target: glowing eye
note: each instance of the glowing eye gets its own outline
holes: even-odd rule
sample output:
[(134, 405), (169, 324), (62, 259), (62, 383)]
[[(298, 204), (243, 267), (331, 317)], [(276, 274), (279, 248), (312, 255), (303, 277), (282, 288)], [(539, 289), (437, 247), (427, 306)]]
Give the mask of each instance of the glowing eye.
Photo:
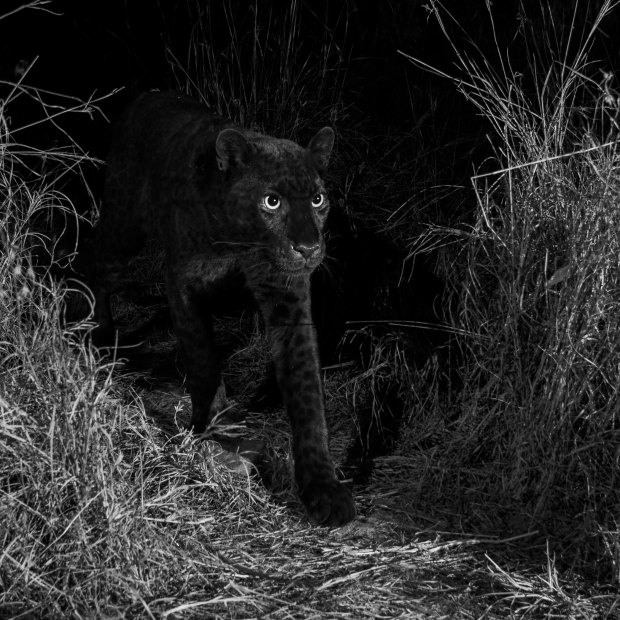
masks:
[(313, 196), (311, 200), (312, 204), (313, 207), (318, 208), (324, 205), (325, 197), (323, 193), (318, 193)]
[(275, 210), (279, 208), (281, 204), (280, 197), (276, 194), (268, 194), (263, 197), (261, 205), (269, 210)]

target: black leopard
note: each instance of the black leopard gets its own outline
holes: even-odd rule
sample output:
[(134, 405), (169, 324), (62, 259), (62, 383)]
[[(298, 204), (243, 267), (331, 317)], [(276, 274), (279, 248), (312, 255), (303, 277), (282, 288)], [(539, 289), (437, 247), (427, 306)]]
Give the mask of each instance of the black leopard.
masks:
[(261, 311), (269, 339), (278, 382), (292, 428), (296, 480), (301, 497), (312, 519), (320, 524), (341, 525), (354, 518), (355, 510), (351, 491), (338, 481), (329, 451), (315, 333), (310, 310), (310, 275), (324, 258), (325, 246), (322, 232), (330, 205), (323, 180), (334, 142), (334, 132), (329, 126), (319, 130), (306, 149), (287, 139), (278, 139), (241, 128), (213, 114), (192, 99), (175, 93), (147, 93), (140, 96), (125, 112), (117, 127), (110, 152), (100, 219), (96, 229), (93, 280), (97, 344), (114, 343), (114, 328), (110, 307), (110, 294), (121, 284), (128, 259), (137, 253), (145, 240), (156, 237), (165, 249), (167, 295), (176, 334), (185, 366), (192, 405), (191, 428), (202, 433), (214, 413), (213, 403), (221, 378), (216, 354), (210, 308), (214, 284), (232, 271), (242, 274)]

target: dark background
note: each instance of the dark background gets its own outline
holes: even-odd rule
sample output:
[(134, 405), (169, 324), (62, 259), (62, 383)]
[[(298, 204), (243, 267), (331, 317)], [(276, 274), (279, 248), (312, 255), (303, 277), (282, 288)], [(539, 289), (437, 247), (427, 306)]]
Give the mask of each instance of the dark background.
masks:
[[(450, 82), (414, 67), (398, 50), (420, 59), (438, 69), (454, 73), (455, 52), (448, 45), (438, 23), (423, 0), (388, 1), (358, 0), (315, 0), (301, 2), (300, 41), (311, 51), (323, 44), (328, 31), (346, 66), (343, 97), (356, 116), (351, 122), (359, 125), (366, 136), (386, 135), (415, 129), (439, 149), (449, 143), (453, 144), (445, 165), (438, 165), (444, 183), (464, 183), (473, 165), (489, 155), (484, 135), (488, 128)], [(86, 97), (122, 88), (121, 92), (107, 100), (101, 107), (111, 121), (136, 93), (152, 88), (173, 88), (177, 86), (165, 50), (166, 46), (184, 59), (197, 14), (188, 0), (86, 0), (51, 0), (39, 10), (26, 9), (0, 20), (0, 80), (15, 81), (17, 63), (36, 61), (23, 83), (60, 93)], [(474, 46), (492, 63), (499, 61), (498, 50), (510, 59), (510, 69), (523, 75), (524, 88), (535, 87), (529, 60), (536, 54), (531, 42), (552, 26), (560, 49), (573, 30), (581, 32), (596, 14), (602, 0), (551, 0), (542, 3), (530, 0), (504, 0), (492, 3), (493, 27), (484, 0), (447, 0), (444, 4), (455, 20), (446, 19), (454, 44), (465, 49)], [(214, 23), (209, 24), (214, 49), (224, 49), (229, 40), (223, 7), (232, 15), (238, 34), (249, 36), (252, 26), (252, 3), (231, 0), (210, 3)], [(110, 132), (105, 123), (73, 118), (69, 128), (83, 147), (96, 156), (105, 157)], [(604, 70), (614, 70), (620, 58), (617, 41), (619, 18), (607, 19), (604, 36), (598, 38), (592, 56)], [(15, 126), (27, 119), (30, 109), (25, 97), (9, 110)], [(258, 4), (260, 14), (282, 14), (284, 5), (272, 0), (264, 0)], [(5, 0), (0, 10), (4, 15), (24, 4), (23, 0)], [(572, 46), (575, 50), (582, 40), (573, 32)], [(29, 136), (32, 142), (45, 141), (46, 136)], [(525, 43), (524, 30), (531, 36), (529, 44)], [(432, 109), (432, 123), (425, 119)]]
[[(166, 42), (181, 56), (185, 55), (194, 17), (187, 1), (71, 0), (52, 0), (41, 10), (24, 10), (0, 21), (0, 79), (14, 81), (17, 62), (37, 60), (27, 79), (27, 83), (58, 92), (84, 97), (121, 87), (126, 89), (105, 105), (112, 118), (134, 94), (149, 88), (169, 88), (176, 86), (164, 50)], [(428, 3), (421, 0), (378, 2), (370, 0), (314, 0), (302, 2), (301, 39), (310, 47), (321, 44), (316, 34), (327, 27), (348, 65), (345, 94), (367, 121), (368, 131), (385, 132), (414, 122), (428, 107), (431, 98), (442, 106), (437, 113), (453, 123), (450, 131), (461, 136), (479, 131), (481, 123), (472, 123), (472, 112), (450, 84), (415, 68), (396, 51), (401, 50), (443, 70), (450, 70), (454, 61), (454, 53), (446, 43), (436, 19), (429, 12)], [(496, 48), (509, 50), (512, 67), (528, 78), (528, 59), (531, 54), (517, 30), (526, 21), (533, 31), (547, 29), (550, 21), (568, 37), (575, 3), (578, 11), (578, 30), (595, 15), (601, 0), (551, 0), (547, 2), (504, 0), (492, 3), (493, 30), (483, 0), (449, 0), (444, 3), (460, 26), (451, 25), (451, 35), (456, 43), (469, 39), (490, 59), (497, 57)], [(608, 71), (618, 65), (619, 51), (615, 42), (618, 22), (616, 18), (606, 22), (607, 37), (599, 37), (594, 55)], [(223, 4), (229, 5), (240, 33), (251, 27), (251, 2), (211, 2), (214, 16)], [(215, 48), (226, 46), (228, 34), (223, 22), (210, 25)], [(272, 0), (264, 0), (258, 4), (261, 12), (282, 12), (283, 5)], [(96, 149), (105, 136), (89, 130), (83, 137)], [(20, 0), (5, 0), (0, 11), (4, 14), (25, 3)]]

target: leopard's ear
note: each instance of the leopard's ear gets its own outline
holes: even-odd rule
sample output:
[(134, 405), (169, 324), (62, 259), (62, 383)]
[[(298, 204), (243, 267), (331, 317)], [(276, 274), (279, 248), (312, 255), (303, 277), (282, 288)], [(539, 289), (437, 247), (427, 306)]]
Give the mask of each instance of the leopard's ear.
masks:
[(309, 143), (308, 150), (318, 171), (322, 172), (326, 170), (328, 165), (330, 156), (333, 148), (335, 137), (334, 130), (330, 127), (326, 126), (319, 130)]
[(221, 131), (217, 136), (215, 145), (217, 157), (217, 164), (219, 169), (223, 171), (228, 170), (231, 165), (239, 165), (245, 163), (252, 150), (252, 147), (244, 135), (236, 129), (229, 128)]

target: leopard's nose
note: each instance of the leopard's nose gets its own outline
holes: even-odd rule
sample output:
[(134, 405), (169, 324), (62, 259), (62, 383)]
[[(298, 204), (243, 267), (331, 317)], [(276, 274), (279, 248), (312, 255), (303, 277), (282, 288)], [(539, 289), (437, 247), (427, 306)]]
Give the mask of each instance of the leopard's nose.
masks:
[(314, 258), (320, 253), (321, 249), (320, 243), (312, 243), (310, 244), (301, 242), (292, 244), (293, 251), (297, 253), (306, 260)]

